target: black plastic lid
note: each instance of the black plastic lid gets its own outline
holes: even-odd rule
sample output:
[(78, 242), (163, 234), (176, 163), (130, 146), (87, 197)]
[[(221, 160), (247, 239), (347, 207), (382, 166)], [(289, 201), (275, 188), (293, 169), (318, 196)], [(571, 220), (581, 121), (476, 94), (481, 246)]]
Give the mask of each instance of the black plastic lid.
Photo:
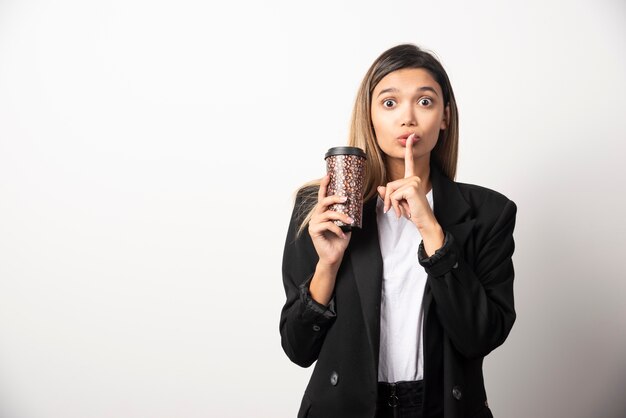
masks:
[(343, 146), (335, 147), (329, 149), (325, 155), (325, 159), (330, 156), (337, 155), (356, 155), (367, 159), (366, 154), (362, 149), (357, 147)]

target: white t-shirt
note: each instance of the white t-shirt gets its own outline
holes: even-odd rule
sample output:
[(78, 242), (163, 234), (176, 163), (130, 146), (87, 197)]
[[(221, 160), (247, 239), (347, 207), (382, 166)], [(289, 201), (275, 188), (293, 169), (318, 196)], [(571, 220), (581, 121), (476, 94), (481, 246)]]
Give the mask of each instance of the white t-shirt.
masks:
[[(385, 382), (413, 381), (423, 379), (423, 309), (422, 304), (427, 275), (423, 267), (419, 264), (417, 253), (422, 238), (416, 226), (402, 215), (398, 220), (392, 206), (387, 213), (383, 213), (384, 201), (378, 196), (376, 209), (380, 247), (383, 260), (383, 273), (381, 303), (380, 343), (378, 381)], [(433, 208), (432, 187), (426, 196), (431, 208)]]

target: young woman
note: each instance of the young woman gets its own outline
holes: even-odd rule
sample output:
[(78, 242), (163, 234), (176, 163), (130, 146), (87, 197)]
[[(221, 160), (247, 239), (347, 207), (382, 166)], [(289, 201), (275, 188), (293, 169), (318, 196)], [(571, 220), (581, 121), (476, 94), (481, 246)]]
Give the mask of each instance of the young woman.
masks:
[(458, 117), (454, 95), (447, 75), (440, 63), (428, 52), (406, 43), (389, 49), (375, 60), (361, 83), (352, 117), (349, 145), (363, 149), (367, 156), (362, 228), (344, 234), (333, 221), (353, 222), (346, 216), (327, 208), (343, 200), (338, 196), (326, 196), (329, 176), (303, 186), (297, 193), (284, 250), (282, 271), (286, 297), (280, 320), (281, 345), (289, 358), (303, 368), (317, 362), (303, 397), (298, 417), (342, 418), (389, 417), (411, 417), (480, 418), (491, 417), (483, 382), (482, 364), (484, 356), (504, 342), (515, 321), (512, 254), (516, 204), (498, 192), (480, 186), (455, 182), (458, 145)]

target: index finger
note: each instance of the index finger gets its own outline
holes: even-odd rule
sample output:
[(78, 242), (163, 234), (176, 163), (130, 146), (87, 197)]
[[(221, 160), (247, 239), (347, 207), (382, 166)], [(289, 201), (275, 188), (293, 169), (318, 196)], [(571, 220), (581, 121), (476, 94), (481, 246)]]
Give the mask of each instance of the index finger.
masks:
[(412, 149), (413, 141), (415, 134), (411, 134), (406, 140), (405, 151), (405, 178), (414, 176), (414, 166)]

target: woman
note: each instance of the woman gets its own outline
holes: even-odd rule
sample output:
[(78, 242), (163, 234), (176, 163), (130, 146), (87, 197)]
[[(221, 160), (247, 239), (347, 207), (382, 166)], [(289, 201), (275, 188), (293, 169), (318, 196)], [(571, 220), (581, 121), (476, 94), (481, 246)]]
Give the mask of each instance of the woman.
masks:
[(328, 175), (299, 189), (284, 248), (283, 273), (286, 301), (281, 313), (280, 328), (282, 346), (289, 359), (304, 368), (317, 361), (303, 398), (298, 417), (446, 417), (491, 417), (483, 382), (482, 358), (504, 342), (515, 320), (513, 289), (514, 270), (512, 260), (516, 205), (502, 194), (480, 186), (455, 182), (458, 144), (458, 122), (456, 101), (447, 75), (440, 63), (429, 53), (409, 44), (390, 48), (374, 61), (361, 84), (352, 116), (349, 144), (368, 153), (362, 222), (364, 227), (344, 234), (333, 221), (352, 222), (347, 216), (327, 209), (342, 198), (326, 195)]

